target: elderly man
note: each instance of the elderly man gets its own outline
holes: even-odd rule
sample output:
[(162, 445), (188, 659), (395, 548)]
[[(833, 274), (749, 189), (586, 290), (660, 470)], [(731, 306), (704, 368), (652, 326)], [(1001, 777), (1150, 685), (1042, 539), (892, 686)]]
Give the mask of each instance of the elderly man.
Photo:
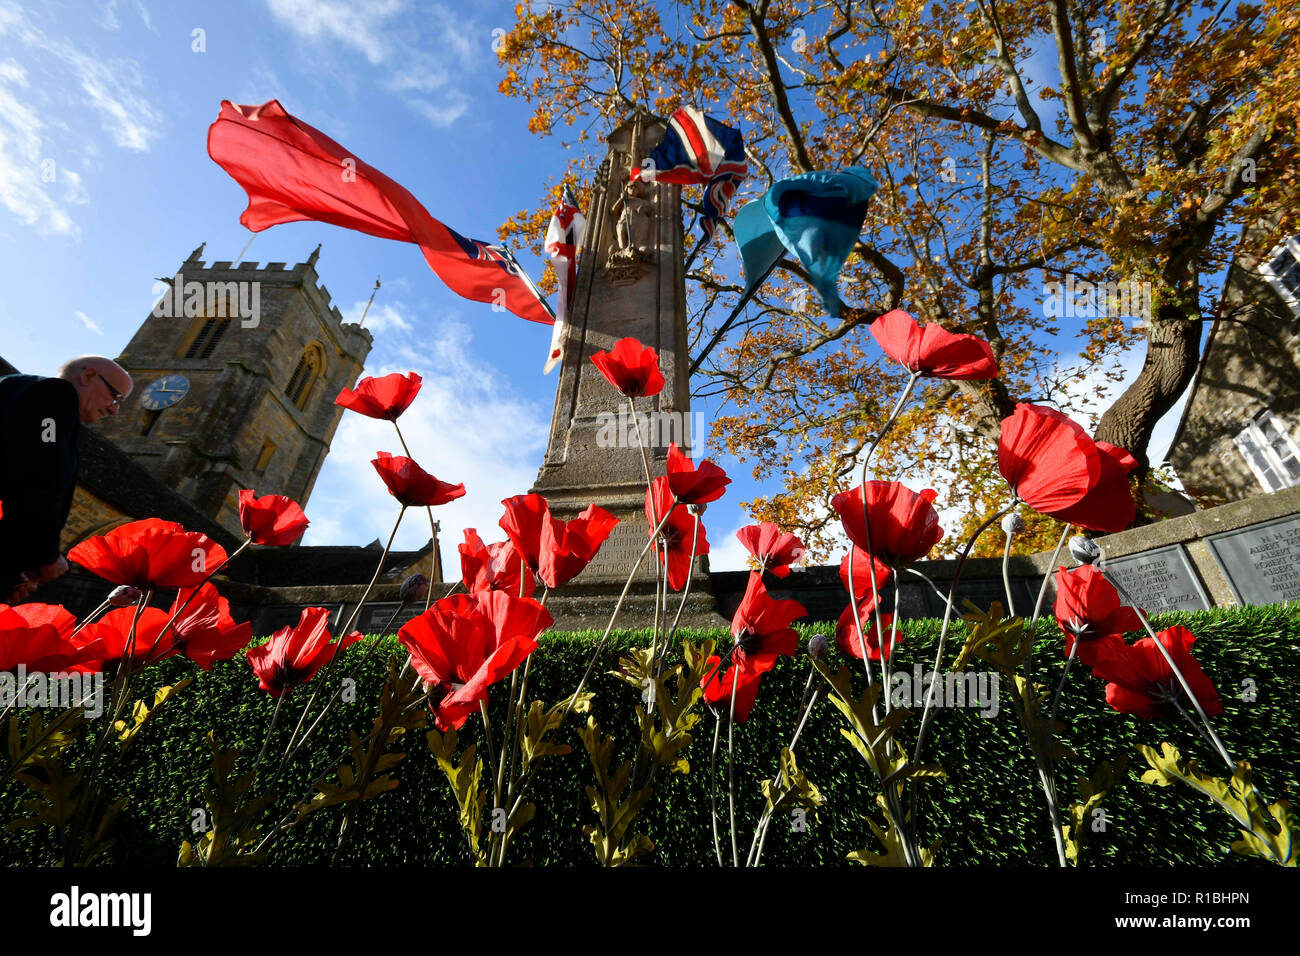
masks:
[(72, 503), (78, 468), (77, 437), (81, 424), (91, 424), (116, 413), (134, 385), (129, 374), (112, 360), (98, 356), (85, 356), (64, 364), (56, 378), (16, 374), (0, 378), (0, 525), (0, 604), (23, 602), (39, 584), (53, 579), (68, 571), (68, 563), (60, 552), (60, 536)]

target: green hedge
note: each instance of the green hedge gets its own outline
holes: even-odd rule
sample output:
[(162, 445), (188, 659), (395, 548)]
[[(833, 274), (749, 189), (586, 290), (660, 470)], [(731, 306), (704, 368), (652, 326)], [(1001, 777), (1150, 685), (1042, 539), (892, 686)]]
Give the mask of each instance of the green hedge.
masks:
[[(111, 863), (172, 866), (209, 778), (208, 730), (241, 753), (243, 767), (260, 746), (274, 708), (241, 658), (203, 674), (181, 659), (152, 668), (149, 681), (162, 685), (196, 672), (198, 678), (148, 726), (111, 781), (111, 793), (131, 798), (119, 818)], [(1227, 850), (1237, 833), (1226, 813), (1186, 787), (1156, 788), (1137, 781), (1146, 766), (1132, 745), (1168, 740), (1216, 774), (1223, 769), (1184, 723), (1151, 724), (1117, 714), (1105, 704), (1102, 683), (1081, 667), (1073, 671), (1060, 706), (1066, 741), (1080, 756), (1058, 766), (1058, 786), (1064, 803), (1074, 798), (1073, 781), (1101, 760), (1127, 754), (1131, 764), (1123, 784), (1107, 799), (1107, 831), (1088, 835), (1084, 865), (1267, 865), (1238, 858)], [(923, 785), (924, 837), (941, 839), (939, 865), (1055, 865), (1053, 841), (1029, 751), (1004, 689), (1000, 713), (990, 720), (973, 709), (939, 709), (924, 757), (943, 763), (949, 778)], [(1295, 707), (1300, 686), (1300, 606), (1275, 606), (1162, 615), (1157, 626), (1185, 625), (1199, 636), (1194, 652), (1218, 688), (1227, 712), (1215, 724), (1234, 758), (1251, 760), (1259, 790), (1268, 799), (1295, 798), (1300, 769)], [(844, 865), (847, 852), (876, 844), (862, 816), (875, 811), (873, 777), (839, 732), (844, 720), (821, 696), (798, 745), (799, 764), (828, 800), (803, 833), (780, 821), (773, 825), (763, 860), (766, 865)], [(359, 807), (344, 862), (362, 865), (466, 865), (469, 860), (449, 788), (418, 733), (405, 744), (409, 756), (394, 770), (401, 786)], [(562, 735), (575, 752), (543, 763), (532, 790), (538, 814), (511, 846), (511, 862), (569, 866), (595, 865), (581, 829), (595, 818), (583, 789), (594, 779), (571, 718)], [(649, 863), (673, 866), (714, 865), (707, 776), (714, 720), (708, 714), (688, 752), (691, 774), (659, 774), (654, 798), (637, 823), (657, 845)], [(777, 750), (788, 740), (808, 672), (806, 659), (785, 659), (764, 681), (753, 716), (736, 734), (738, 811), (743, 852), (761, 807), (758, 781), (773, 774)], [(291, 767), (292, 796), (299, 796), (325, 761), (338, 754), (349, 730), (368, 732), (387, 664), (385, 647), (362, 670), (355, 703), (340, 706)], [(644, 632), (622, 632), (612, 638), (593, 680), (596, 718), (616, 738), (624, 759), (632, 755), (636, 691), (604, 673), (616, 666), (619, 650), (645, 641)], [(532, 696), (553, 702), (574, 689), (598, 634), (546, 635), (531, 670)], [(275, 865), (324, 865), (330, 861), (342, 811), (336, 807), (318, 813), (271, 844), (270, 860)], [(54, 836), (47, 830), (6, 832), (0, 858), (7, 865), (54, 862)], [(932, 661), (938, 621), (909, 621), (898, 664)], [(1058, 633), (1046, 626), (1036, 656), (1037, 679), (1056, 685), (1063, 664)], [(0, 787), (0, 811), (11, 820), (28, 791), (12, 781)], [(291, 697), (275, 736), (284, 741), (298, 714)], [(472, 718), (462, 733), (462, 743), (477, 739), (482, 724)], [(728, 646), (725, 632), (684, 632), (688, 639), (716, 638)], [(962, 641), (960, 621), (949, 643), (949, 664)], [(1255, 701), (1241, 700), (1244, 680), (1254, 681)], [(914, 741), (915, 716), (899, 736)], [(725, 815), (725, 779), (719, 806)], [(803, 636), (829, 628), (806, 627)]]

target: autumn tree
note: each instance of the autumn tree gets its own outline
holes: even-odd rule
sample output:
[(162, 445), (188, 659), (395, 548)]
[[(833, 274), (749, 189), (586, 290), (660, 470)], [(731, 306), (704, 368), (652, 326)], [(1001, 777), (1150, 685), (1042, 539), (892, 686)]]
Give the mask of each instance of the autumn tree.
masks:
[[(602, 150), (581, 148), (640, 107), (662, 117), (683, 103), (697, 106), (744, 132), (751, 172), (731, 211), (783, 177), (810, 170), (865, 165), (881, 183), (841, 282), (847, 306), (837, 319), (824, 315), (795, 260), (785, 259), (718, 349), (701, 354), (742, 288), (737, 264), (723, 229), (690, 271), (695, 395), (715, 398), (729, 411), (711, 436), (781, 490), (747, 505), (754, 515), (802, 531), (813, 546), (826, 546), (834, 529), (828, 498), (856, 480), (857, 462), (890, 410), (906, 376), (872, 343), (866, 326), (893, 307), (990, 341), (1003, 374), (995, 382), (929, 382), (871, 462), (878, 478), (930, 473), (945, 481), (943, 505), (961, 507), (969, 529), (1008, 499), (995, 467), (995, 435), (1018, 401), (1049, 403), (1093, 419), (1097, 437), (1130, 450), (1146, 470), (1153, 428), (1187, 388), (1196, 369), (1205, 322), (1216, 314), (1224, 273), (1243, 230), (1251, 227), (1267, 247), (1297, 229), (1296, 116), (1300, 93), (1300, 8), (1286, 2), (1052, 2), (931, 4), (916, 2), (695, 0), (677, 4), (576, 0), (562, 5), (522, 5), (498, 55), (506, 72), (499, 89), (536, 106), (529, 128), (541, 135), (561, 135), (575, 148), (566, 178), (582, 190)], [(1076, 320), (1059, 315), (1066, 284), (1140, 293), (1141, 307), (1101, 308)], [(536, 247), (560, 186), (556, 182), (535, 211), (519, 213), (502, 231)], [(1121, 359), (1130, 349), (1146, 350), (1140, 374), (1115, 397)], [(1039, 517), (1031, 525), (1042, 544), (1060, 527)]]

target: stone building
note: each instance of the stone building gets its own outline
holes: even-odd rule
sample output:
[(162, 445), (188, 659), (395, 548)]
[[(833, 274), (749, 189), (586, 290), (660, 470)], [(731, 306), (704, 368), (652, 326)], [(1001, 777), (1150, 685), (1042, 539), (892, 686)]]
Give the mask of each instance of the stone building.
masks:
[(1242, 251), (1230, 267), (1220, 312), (1214, 321), (1168, 458), (1189, 494), (1205, 505), (1230, 502), (1300, 485), (1300, 236), (1288, 238), (1257, 259), (1263, 230), (1254, 230), (1242, 242)]
[[(345, 322), (315, 272), (320, 246), (298, 265), (216, 262), (205, 266), (200, 245), (171, 279), (161, 281), (162, 297), (116, 361), (132, 373), (137, 386), (117, 416), (100, 424), (100, 432), (156, 478), (224, 527), (239, 533), (237, 498), (240, 488), (287, 495), (303, 503), (308, 499), (344, 410), (333, 403), (341, 388), (355, 386), (373, 342), (370, 331)], [(70, 536), (87, 530), (69, 526)]]
[[(136, 385), (117, 415), (80, 430), (78, 483), (60, 544), (65, 553), (83, 540), (138, 519), (156, 517), (205, 533), (231, 552), (244, 540), (236, 508), (239, 489), (290, 496), (305, 507), (344, 410), (333, 403), (341, 388), (355, 386), (372, 345), (372, 334), (357, 324), (345, 323), (315, 271), (320, 246), (302, 264), (201, 262), (201, 244), (171, 279), (159, 280), (163, 296), (116, 360), (131, 373)], [(217, 579), (238, 620), (252, 619), (258, 635), (295, 621), (302, 605), (324, 605), (339, 616), (362, 595), (383, 549), (377, 541), (365, 546), (255, 547), (236, 558)], [(363, 626), (378, 630), (392, 614), (401, 580), (417, 571), (442, 582), (442, 562), (432, 540), (417, 551), (390, 551)], [(81, 615), (102, 601), (105, 582), (75, 566), (67, 575), (39, 589), (33, 600), (62, 604)], [(21, 371), (0, 358), (0, 375)]]

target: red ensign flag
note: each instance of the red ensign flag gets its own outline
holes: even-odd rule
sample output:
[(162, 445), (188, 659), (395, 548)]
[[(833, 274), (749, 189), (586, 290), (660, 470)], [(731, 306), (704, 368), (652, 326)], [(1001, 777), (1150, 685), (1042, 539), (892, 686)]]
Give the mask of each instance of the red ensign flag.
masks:
[(410, 192), (319, 131), (289, 115), (276, 99), (259, 106), (238, 106), (223, 100), (218, 118), (209, 129), (207, 149), (211, 158), (236, 180), (248, 194), (249, 202), (239, 221), (254, 233), (284, 222), (318, 220), (384, 238), (417, 243), (432, 269), (451, 290), (466, 298), (494, 304), (528, 320), (551, 325), (555, 318), (510, 254), (498, 246), (464, 237), (432, 217)]

